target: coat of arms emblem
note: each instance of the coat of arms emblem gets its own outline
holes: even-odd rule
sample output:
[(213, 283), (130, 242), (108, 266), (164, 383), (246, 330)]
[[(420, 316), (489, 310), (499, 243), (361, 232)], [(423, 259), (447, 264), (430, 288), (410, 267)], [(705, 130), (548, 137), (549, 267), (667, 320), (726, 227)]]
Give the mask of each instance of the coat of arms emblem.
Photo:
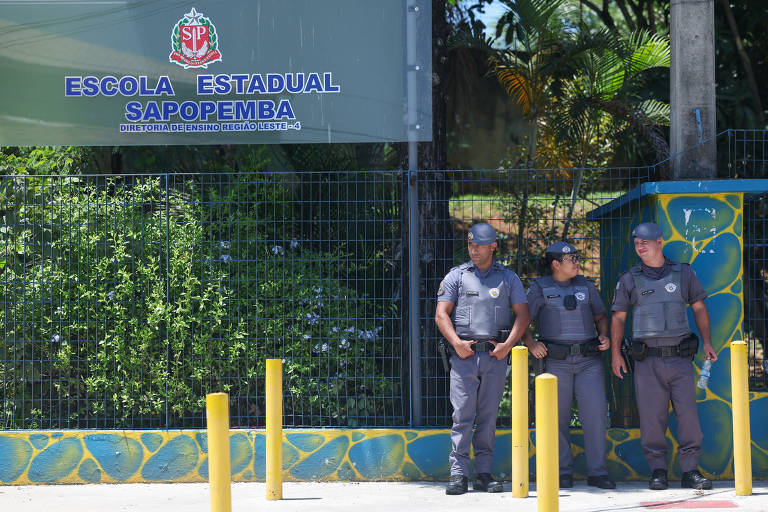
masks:
[(172, 52), (169, 56), (169, 61), (185, 68), (207, 68), (207, 65), (222, 60), (222, 56), (218, 48), (218, 39), (215, 28), (212, 22), (192, 8), (191, 12), (187, 13), (175, 26), (171, 34)]

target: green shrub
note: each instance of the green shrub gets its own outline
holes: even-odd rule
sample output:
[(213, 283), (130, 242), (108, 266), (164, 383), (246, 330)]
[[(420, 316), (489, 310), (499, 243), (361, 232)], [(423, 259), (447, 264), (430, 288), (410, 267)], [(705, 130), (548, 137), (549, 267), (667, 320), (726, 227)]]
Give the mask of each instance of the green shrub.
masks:
[(297, 425), (350, 425), (371, 422), (391, 407), (398, 380), (381, 362), (391, 346), (383, 341), (398, 339), (382, 319), (386, 312), (364, 293), (347, 286), (338, 274), (349, 254), (340, 250), (319, 252), (296, 239), (283, 246), (273, 242), (281, 224), (289, 227), (293, 212), (279, 196), (288, 190), (231, 182), (220, 195), (215, 187), (178, 185), (167, 193), (159, 177), (138, 178), (129, 184), (121, 178), (99, 180), (34, 177), (19, 183), (7, 179), (0, 193), (5, 204), (3, 316), (0, 323), (6, 341), (0, 345), (0, 375), (5, 387), (1, 428), (100, 428), (203, 427), (206, 392), (230, 392), (234, 427), (263, 425), (263, 376), (266, 357), (284, 358), (286, 423)]

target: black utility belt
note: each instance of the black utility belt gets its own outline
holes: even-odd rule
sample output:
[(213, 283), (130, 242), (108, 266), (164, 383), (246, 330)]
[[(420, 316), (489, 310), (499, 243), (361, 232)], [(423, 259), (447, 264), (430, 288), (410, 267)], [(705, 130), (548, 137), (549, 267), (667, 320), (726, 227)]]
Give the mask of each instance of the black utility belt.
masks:
[(699, 342), (698, 337), (692, 333), (682, 340), (678, 345), (657, 347), (649, 347), (645, 342), (638, 340), (633, 340), (632, 345), (632, 356), (634, 360), (641, 361), (648, 357), (687, 357), (693, 359), (698, 350), (698, 346)]
[[(495, 347), (495, 343), (488, 341), (479, 341), (469, 346), (475, 352), (488, 352), (492, 351)], [(468, 341), (467, 339), (462, 341)]]
[(600, 356), (599, 343), (598, 337), (593, 339), (582, 343), (572, 344), (564, 344), (553, 342), (543, 341), (547, 347), (547, 357), (556, 360), (564, 360), (570, 355), (582, 355), (586, 357)]
[[(480, 341), (473, 343), (470, 347), (475, 353), (483, 352), (488, 352), (492, 351), (495, 347), (495, 343), (491, 341)], [(456, 351), (452, 345), (448, 341), (441, 340), (441, 343), (445, 350), (451, 355), (457, 355)], [(464, 341), (472, 341), (470, 340), (461, 340)]]

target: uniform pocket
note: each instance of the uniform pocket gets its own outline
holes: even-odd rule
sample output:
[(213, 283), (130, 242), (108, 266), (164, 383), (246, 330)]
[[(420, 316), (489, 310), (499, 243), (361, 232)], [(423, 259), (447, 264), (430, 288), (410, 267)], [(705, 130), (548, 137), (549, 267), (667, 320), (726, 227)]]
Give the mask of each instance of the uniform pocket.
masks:
[(456, 309), (456, 313), (454, 319), (454, 324), (457, 326), (469, 326), (471, 321), (471, 308), (467, 307), (461, 307)]

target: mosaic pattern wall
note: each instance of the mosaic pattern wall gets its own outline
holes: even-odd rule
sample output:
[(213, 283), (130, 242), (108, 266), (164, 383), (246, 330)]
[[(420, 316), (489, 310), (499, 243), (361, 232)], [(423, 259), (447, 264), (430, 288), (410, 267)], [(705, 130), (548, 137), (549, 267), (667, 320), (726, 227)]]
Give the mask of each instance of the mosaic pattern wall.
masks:
[[(0, 432), (0, 485), (67, 483), (203, 482), (208, 478), (207, 451), (207, 434), (203, 431), (156, 432), (152, 431), (110, 432), (69, 431), (65, 432)], [(287, 481), (446, 480), (449, 475), (448, 454), (450, 450), (449, 430), (297, 430), (284, 432), (283, 451), (283, 478)], [(609, 473), (618, 480), (645, 480), (648, 470), (640, 448), (640, 438), (638, 429), (610, 429), (608, 433)], [(230, 442), (233, 481), (263, 481), (265, 477), (265, 431), (231, 431)], [(705, 473), (715, 478), (733, 479), (728, 446), (723, 444), (706, 449), (702, 461)], [(511, 431), (505, 430), (497, 432), (497, 446), (492, 471), (499, 477), (509, 480), (511, 469)], [(572, 437), (577, 479), (587, 478), (581, 431), (574, 431)], [(753, 449), (754, 478), (768, 478), (768, 461), (763, 450)], [(535, 479), (535, 433), (531, 430), (530, 479)], [(753, 431), (767, 420), (765, 404), (762, 404), (763, 415), (751, 417)], [(706, 436), (731, 419), (729, 415), (710, 425), (704, 424)]]

